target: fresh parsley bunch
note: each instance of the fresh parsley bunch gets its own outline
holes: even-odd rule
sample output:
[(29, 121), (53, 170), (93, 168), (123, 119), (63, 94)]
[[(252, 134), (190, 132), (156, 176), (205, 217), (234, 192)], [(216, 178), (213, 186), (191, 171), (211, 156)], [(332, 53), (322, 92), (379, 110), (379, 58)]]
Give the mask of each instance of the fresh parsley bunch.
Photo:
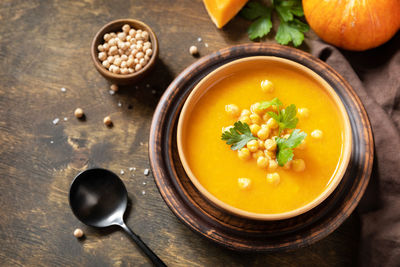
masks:
[(304, 140), (307, 135), (306, 133), (302, 132), (298, 129), (295, 129), (290, 135), (288, 138), (275, 137), (277, 138), (275, 140), (277, 144), (277, 161), (279, 166), (282, 166), (291, 160), (292, 160), (294, 155), (293, 150), (295, 148)]
[(304, 33), (309, 30), (309, 26), (298, 19), (299, 18), (305, 16), (302, 7), (301, 0), (271, 0), (271, 4), (267, 6), (259, 2), (251, 1), (242, 9), (240, 13), (245, 19), (253, 21), (248, 30), (248, 37), (252, 40), (266, 36), (270, 31), (272, 27), (272, 22), (271, 18), (273, 10), (277, 13), (280, 23), (275, 38), (276, 41), (280, 44), (286, 45), (291, 41), (295, 47), (300, 46), (304, 39)]

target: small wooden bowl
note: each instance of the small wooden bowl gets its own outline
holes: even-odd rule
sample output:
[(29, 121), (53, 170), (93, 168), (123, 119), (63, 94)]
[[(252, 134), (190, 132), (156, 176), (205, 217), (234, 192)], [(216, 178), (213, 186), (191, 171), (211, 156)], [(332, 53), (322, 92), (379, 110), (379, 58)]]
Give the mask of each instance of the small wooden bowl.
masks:
[[(270, 221), (288, 219), (303, 214), (312, 209), (324, 201), (336, 188), (339, 184), (347, 169), (352, 151), (352, 130), (349, 118), (345, 107), (340, 98), (332, 87), (320, 76), (308, 68), (294, 61), (277, 57), (263, 56), (247, 57), (233, 61), (218, 68), (210, 73), (197, 84), (185, 102), (180, 115), (177, 128), (177, 145), (180, 158), (184, 169), (191, 181), (201, 194), (217, 206), (235, 215), (254, 220)], [(282, 213), (272, 214), (266, 214), (250, 212), (234, 207), (222, 201), (210, 193), (198, 180), (192, 171), (186, 157), (183, 140), (185, 135), (184, 130), (189, 122), (189, 118), (192, 111), (201, 97), (212, 87), (215, 82), (227, 77), (240, 70), (249, 69), (255, 65), (267, 64), (272, 65), (283, 65), (295, 71), (316, 81), (335, 103), (339, 113), (343, 120), (343, 149), (340, 162), (324, 191), (312, 201), (294, 210)]]
[[(110, 22), (102, 27), (96, 34), (92, 42), (91, 47), (91, 56), (94, 64), (98, 72), (105, 78), (113, 83), (118, 84), (130, 84), (138, 81), (147, 75), (151, 70), (154, 66), (158, 56), (159, 50), (157, 37), (153, 31), (149, 26), (142, 22), (137, 20), (131, 19), (118, 19)], [(146, 30), (149, 34), (149, 39), (152, 44), (152, 48), (153, 52), (151, 57), (148, 63), (140, 70), (131, 74), (115, 74), (106, 69), (98, 58), (99, 51), (97, 49), (98, 45), (105, 43), (103, 37), (105, 33), (116, 32), (122, 31), (122, 26), (126, 24), (130, 25), (132, 28), (136, 29)]]

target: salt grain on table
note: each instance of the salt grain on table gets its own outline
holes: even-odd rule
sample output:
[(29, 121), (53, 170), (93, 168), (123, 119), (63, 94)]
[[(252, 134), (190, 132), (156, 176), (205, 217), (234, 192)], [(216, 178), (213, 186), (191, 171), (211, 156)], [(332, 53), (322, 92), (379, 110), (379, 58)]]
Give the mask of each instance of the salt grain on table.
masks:
[(145, 177), (146, 176), (149, 175), (149, 169), (145, 169), (144, 172)]
[(66, 121), (69, 119), (66, 117), (65, 116), (63, 120)]
[(124, 175), (125, 171), (124, 173), (124, 170), (121, 169), (120, 172), (121, 175)]
[(146, 185), (146, 182), (143, 182), (143, 185)]
[(202, 38), (200, 37), (198, 37), (197, 41), (200, 42), (202, 41)]
[(156, 90), (153, 89), (152, 92), (152, 94), (156, 94)]
[(62, 87), (61, 90), (61, 92), (66, 92), (66, 88)]
[(55, 141), (51, 140), (50, 143), (53, 144), (54, 142)]
[(115, 93), (115, 91), (111, 90), (109, 90), (109, 94), (112, 95), (116, 94)]
[(146, 193), (143, 189), (142, 194), (143, 195), (147, 194)]
[(57, 125), (59, 121), (59, 118), (56, 118), (51, 122), (55, 125)]
[(129, 170), (130, 171), (132, 172), (134, 169), (133, 167), (130, 167)]
[(118, 102), (118, 107), (122, 107), (122, 103), (120, 102)]
[(203, 44), (206, 46), (204, 47), (209, 47), (208, 43)]

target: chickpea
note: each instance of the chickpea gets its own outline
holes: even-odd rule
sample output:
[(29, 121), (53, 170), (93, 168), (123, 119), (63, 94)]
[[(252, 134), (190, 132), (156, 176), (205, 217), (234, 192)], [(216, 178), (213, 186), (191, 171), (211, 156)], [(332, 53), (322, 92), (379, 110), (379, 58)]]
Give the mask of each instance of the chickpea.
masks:
[(124, 32), (119, 32), (117, 35), (119, 39), (119, 40), (124, 41), (126, 40), (126, 33)]
[(143, 52), (139, 52), (135, 55), (137, 56), (135, 57), (139, 59), (144, 57), (144, 53)]
[(134, 29), (130, 29), (129, 31), (129, 35), (132, 37), (134, 37), (136, 33), (136, 30)]
[(130, 25), (126, 24), (125, 25), (124, 24), (122, 28), (123, 32), (126, 32), (124, 33), (129, 34), (130, 29), (131, 29)]
[(269, 114), (267, 113), (265, 113), (262, 118), (265, 122), (266, 122), (271, 118)]
[(114, 46), (117, 45), (117, 40), (115, 38), (111, 38), (113, 39), (110, 39), (108, 43), (110, 46)]
[(251, 180), (247, 178), (238, 178), (238, 185), (240, 189), (250, 189), (251, 185)]
[(107, 59), (108, 62), (112, 64), (113, 64), (114, 60), (115, 60), (114, 56), (108, 56)]
[(252, 113), (247, 109), (243, 109), (241, 113), (241, 116), (248, 116)]
[(145, 50), (145, 54), (148, 56), (151, 56), (153, 51), (152, 50), (151, 48), (147, 48), (149, 49)]
[(111, 38), (116, 38), (117, 36), (115, 32), (111, 32), (110, 34)]
[(308, 118), (309, 116), (309, 109), (307, 108), (299, 108), (297, 112), (300, 118)]
[(198, 55), (198, 50), (197, 46), (190, 46), (189, 50), (190, 54), (194, 56), (197, 55)]
[(249, 117), (253, 124), (258, 124), (258, 125), (262, 124), (262, 120), (260, 116), (257, 114), (251, 114)]
[(84, 234), (84, 232), (79, 228), (78, 228), (74, 230), (73, 235), (77, 238), (82, 238)]
[(136, 49), (139, 51), (143, 51), (143, 45), (138, 42), (136, 45)]
[(265, 149), (269, 151), (276, 151), (277, 147), (277, 144), (275, 140), (273, 139), (267, 139), (265, 142)]
[(104, 52), (108, 52), (108, 51), (110, 47), (108, 43), (107, 43), (103, 44), (103, 46)]
[(304, 138), (301, 143), (296, 147), (297, 149), (302, 150), (306, 149), (307, 145), (306, 146), (306, 142)]
[(109, 68), (111, 64), (110, 63), (108, 60), (104, 60), (102, 63), (102, 64), (105, 68)]
[(270, 132), (269, 128), (264, 128), (260, 127), (262, 128), (257, 132), (257, 136), (262, 140), (266, 140), (268, 137), (270, 133)]
[(122, 63), (122, 59), (118, 57), (118, 58), (115, 59), (113, 65), (114, 63), (114, 65), (119, 67), (121, 64)]
[(275, 173), (271, 173), (267, 174), (267, 182), (271, 184), (276, 186), (277, 185), (280, 183), (280, 175), (278, 173), (274, 172)]
[(111, 116), (106, 116), (103, 120), (103, 121), (105, 125), (110, 127), (110, 125), (111, 127), (113, 123), (110, 117)]
[(250, 152), (256, 152), (258, 150), (259, 146), (257, 140), (252, 140), (248, 142), (247, 143), (247, 148), (248, 148)]
[(274, 88), (274, 87), (273, 83), (268, 80), (263, 80), (261, 83), (261, 90), (265, 93), (269, 93), (273, 92)]
[(112, 84), (110, 87), (110, 88), (112, 91), (117, 92), (119, 88), (117, 84)]
[(121, 64), (121, 68), (126, 68), (127, 66), (127, 62), (126, 61), (122, 61)]
[(279, 126), (275, 119), (271, 118), (267, 121), (267, 126), (272, 129), (275, 129)]
[(227, 114), (233, 117), (237, 117), (238, 116), (240, 111), (239, 110), (238, 106), (234, 104), (227, 104), (229, 105), (225, 105), (225, 110)]
[(143, 38), (140, 32), (139, 33), (139, 29), (136, 33), (135, 38), (137, 40), (143, 40)]
[(97, 48), (99, 52), (104, 52), (105, 51), (103, 45), (99, 44), (101, 45), (98, 45), (98, 48)]
[(139, 61), (139, 64), (142, 65), (143, 68), (146, 64), (147, 63), (145, 59), (143, 58), (142, 57)]
[(249, 116), (243, 116), (238, 119), (243, 123), (245, 123), (249, 125), (251, 124), (251, 120), (250, 120)]
[(99, 60), (103, 61), (107, 59), (107, 56), (105, 52), (100, 52), (98, 55)]
[(238, 151), (238, 157), (242, 160), (246, 160), (250, 158), (250, 152), (248, 148), (243, 148), (239, 150)]
[(306, 166), (304, 160), (302, 159), (295, 159), (293, 160), (292, 161), (292, 169), (297, 172), (301, 172), (305, 170)]
[(276, 170), (278, 168), (278, 164), (276, 160), (270, 159), (269, 162), (269, 170)]
[(269, 160), (266, 158), (262, 156), (261, 156), (257, 158), (257, 166), (261, 168), (267, 168), (269, 164)]
[(116, 74), (119, 74), (120, 72), (120, 68), (118, 66), (114, 65), (111, 66), (115, 66), (114, 67), (112, 72)]
[(131, 58), (130, 57), (127, 61), (127, 65), (128, 67), (132, 67), (132, 66), (134, 62), (135, 61)]
[(267, 157), (269, 159), (274, 159), (276, 158), (276, 154), (275, 151), (264, 150), (265, 157)]
[(75, 109), (74, 113), (75, 117), (79, 119), (82, 118), (83, 118), (84, 114), (83, 110), (80, 108), (76, 108), (78, 109)]
[[(121, 69), (121, 74), (128, 74), (129, 72), (128, 73), (128, 68), (124, 67), (122, 68)], [(124, 61), (123, 63), (125, 63)]]
[(256, 102), (258, 103), (256, 103), (252, 105), (251, 106), (250, 108), (251, 112), (255, 113), (259, 115), (263, 115), (264, 111), (261, 109), (260, 108), (260, 103)]
[(252, 124), (251, 126), (250, 124), (250, 130), (253, 135), (256, 136), (258, 132), (261, 128), (260, 126), (256, 124)]
[(109, 50), (109, 55), (116, 55), (118, 52), (118, 48), (114, 45), (115, 46), (111, 46)]
[(256, 151), (258, 152), (253, 153), (252, 156), (254, 159), (258, 159), (259, 157), (263, 157), (264, 155), (263, 151), (259, 150)]
[(128, 68), (128, 72), (131, 74), (135, 72), (136, 71), (132, 68)]
[(129, 35), (127, 35), (126, 38), (126, 40), (130, 47), (130, 40), (133, 38)]
[(103, 37), (103, 39), (107, 42), (112, 38), (110, 34), (106, 33)]
[(135, 71), (138, 71), (142, 69), (142, 65), (138, 64), (136, 64), (135, 69)]
[(264, 150), (265, 148), (265, 142), (262, 140), (258, 139), (259, 148), (260, 150)]
[(312, 137), (316, 139), (321, 139), (323, 136), (323, 132), (321, 130), (317, 129), (318, 130), (314, 130), (311, 134)]

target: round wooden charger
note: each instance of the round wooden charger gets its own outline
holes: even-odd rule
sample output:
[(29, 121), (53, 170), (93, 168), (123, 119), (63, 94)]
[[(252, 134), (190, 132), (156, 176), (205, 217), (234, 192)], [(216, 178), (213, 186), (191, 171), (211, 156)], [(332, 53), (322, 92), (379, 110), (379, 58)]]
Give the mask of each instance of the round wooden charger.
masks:
[[(348, 83), (334, 70), (323, 62), (307, 53), (292, 48), (280, 46), (254, 43), (229, 47), (202, 58), (184, 70), (169, 86), (162, 97), (157, 107), (152, 121), (149, 145), (149, 154), (155, 181), (164, 200), (175, 215), (185, 224), (199, 234), (219, 244), (234, 250), (251, 251), (272, 251), (293, 249), (308, 245), (327, 236), (339, 226), (353, 211), (362, 197), (370, 177), (373, 161), (373, 140), (371, 128), (366, 112), (360, 100)], [(201, 195), (188, 178), (182, 166), (178, 155), (176, 143), (176, 128), (181, 108), (188, 95), (197, 83), (206, 75), (221, 65), (240, 58), (259, 55), (274, 56), (290, 59), (304, 65), (320, 75), (333, 87), (342, 100), (348, 112), (352, 127), (353, 141), (352, 153), (348, 170), (336, 190), (323, 203), (306, 213), (290, 219), (275, 221), (260, 221), (243, 218), (233, 215), (213, 205)]]

